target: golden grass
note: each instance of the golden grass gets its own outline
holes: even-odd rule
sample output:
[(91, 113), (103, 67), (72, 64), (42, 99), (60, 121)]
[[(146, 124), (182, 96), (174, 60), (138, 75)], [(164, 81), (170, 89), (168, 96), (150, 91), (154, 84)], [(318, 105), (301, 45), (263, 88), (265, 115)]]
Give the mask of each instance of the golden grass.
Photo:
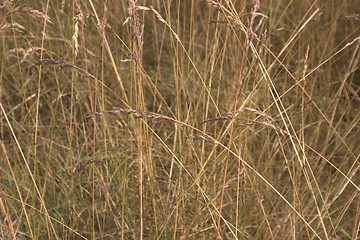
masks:
[(359, 133), (359, 70), (360, 52), (359, 5), (356, 0), (332, 2), (304, 1), (222, 1), (218, 0), (150, 1), (63, 1), (29, 1), (23, 4), (15, 1), (4, 1), (0, 4), (1, 64), (0, 79), (1, 135), (0, 220), (0, 238), (51, 239), (357, 239), (359, 231)]

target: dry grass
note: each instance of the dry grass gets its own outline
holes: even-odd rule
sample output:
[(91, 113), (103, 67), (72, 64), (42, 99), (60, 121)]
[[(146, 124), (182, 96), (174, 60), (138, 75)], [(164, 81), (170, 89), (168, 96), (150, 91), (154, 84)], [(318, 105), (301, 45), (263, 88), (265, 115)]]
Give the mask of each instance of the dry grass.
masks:
[(24, 4), (14, 1), (3, 1), (0, 5), (1, 62), (0, 81), (0, 145), (1, 176), (0, 181), (0, 238), (38, 239), (358, 239), (360, 212), (359, 186), (360, 50), (359, 5), (356, 0), (338, 1), (222, 1), (218, 0), (150, 1), (64, 1), (29, 1)]

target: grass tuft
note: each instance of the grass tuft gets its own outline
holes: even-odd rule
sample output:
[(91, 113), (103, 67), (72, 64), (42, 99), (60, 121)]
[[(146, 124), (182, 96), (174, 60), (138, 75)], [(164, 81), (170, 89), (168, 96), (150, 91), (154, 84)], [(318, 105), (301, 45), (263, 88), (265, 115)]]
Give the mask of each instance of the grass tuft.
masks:
[(0, 5), (1, 65), (0, 72), (0, 239), (358, 239), (360, 220), (359, 180), (360, 38), (359, 18), (360, 7), (356, 0), (336, 1), (224, 1), (220, 0), (148, 1), (27, 1), (25, 5), (17, 1), (5, 0)]

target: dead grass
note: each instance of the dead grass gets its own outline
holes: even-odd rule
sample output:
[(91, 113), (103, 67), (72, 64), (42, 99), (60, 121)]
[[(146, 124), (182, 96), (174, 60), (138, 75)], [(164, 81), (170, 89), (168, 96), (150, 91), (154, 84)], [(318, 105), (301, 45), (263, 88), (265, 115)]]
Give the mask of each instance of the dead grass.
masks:
[(294, 0), (287, 3), (280, 1), (173, 1), (169, 3), (161, 1), (88, 1), (28, 1), (25, 5), (15, 1), (3, 1), (0, 5), (1, 62), (0, 81), (1, 126), (0, 211), (1, 237), (33, 239), (321, 239), (357, 239), (359, 230), (359, 89), (360, 34), (358, 13), (360, 9), (355, 0), (318, 2)]

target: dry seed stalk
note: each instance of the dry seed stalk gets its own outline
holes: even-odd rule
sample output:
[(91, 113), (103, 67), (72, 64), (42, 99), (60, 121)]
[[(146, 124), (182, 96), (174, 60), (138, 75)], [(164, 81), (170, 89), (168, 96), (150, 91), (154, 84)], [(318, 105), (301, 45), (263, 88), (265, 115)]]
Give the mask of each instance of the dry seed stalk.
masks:
[(66, 62), (62, 60), (50, 59), (43, 59), (39, 61), (30, 66), (29, 71), (30, 75), (31, 75), (34, 68), (41, 65), (50, 65), (59, 66), (61, 68), (75, 67), (74, 65), (67, 63)]
[(13, 0), (5, 0), (1, 6), (0, 4), (0, 8), (3, 8), (11, 4), (12, 4)]
[(4, 21), (2, 25), (0, 27), (0, 31), (6, 31), (4, 30), (10, 29), (17, 32), (22, 33), (24, 29), (26, 28), (21, 25), (15, 22), (11, 23), (9, 23), (5, 21)]
[(133, 53), (133, 57), (137, 64), (141, 65), (143, 41), (143, 36), (144, 26), (145, 25), (140, 22), (138, 14), (136, 10), (137, 10), (134, 0), (129, 0), (127, 1), (128, 5), (128, 11), (129, 17), (133, 32), (133, 37), (135, 44), (135, 52)]
[[(247, 45), (254, 39), (258, 39), (256, 40), (260, 41), (260, 39), (258, 35), (256, 33), (260, 27), (263, 22), (263, 21), (266, 16), (258, 12), (259, 8), (260, 8), (260, 4), (259, 0), (254, 0), (253, 3), (253, 7), (252, 7), (250, 15), (251, 15), (250, 19), (248, 19), (247, 38)], [(261, 16), (261, 17), (257, 25), (254, 28), (255, 19), (257, 16)]]
[(83, 16), (79, 14), (78, 15), (74, 17), (75, 22), (74, 27), (74, 33), (72, 37), (72, 40), (74, 44), (74, 57), (76, 58), (79, 51), (79, 46), (78, 39), (79, 33), (78, 35), (79, 31), (79, 21), (81, 21), (83, 20)]
[(31, 54), (36, 53), (34, 54), (38, 55), (37, 51), (46, 51), (46, 49), (39, 47), (31, 47), (27, 49), (22, 48), (12, 49), (9, 50), (9, 53), (17, 53), (22, 55), (20, 62), (21, 63), (25, 62), (26, 58)]
[(228, 23), (229, 23), (236, 26), (238, 28), (243, 32), (246, 34), (247, 33), (247, 29), (246, 27), (239, 18), (223, 5), (213, 0), (208, 0), (208, 4), (222, 13), (226, 18)]
[(96, 117), (97, 116), (101, 116), (105, 114), (123, 114), (128, 115), (132, 114), (135, 118), (150, 119), (155, 119), (159, 121), (166, 121), (174, 124), (180, 126), (187, 126), (186, 123), (181, 122), (177, 120), (157, 113), (146, 111), (139, 110), (135, 109), (126, 109), (118, 107), (113, 107), (112, 109), (99, 112), (96, 112), (93, 114), (86, 116), (86, 118)]
[(72, 39), (74, 46), (74, 57), (76, 58), (79, 52), (79, 44), (78, 40), (79, 34), (79, 23), (85, 24), (84, 23), (84, 14), (78, 1), (76, 0), (75, 3), (77, 14), (73, 19), (75, 21), (74, 28), (74, 33), (72, 37)]
[(36, 16), (39, 17), (40, 17), (47, 21), (47, 22), (52, 24), (52, 23), (49, 16), (43, 12), (32, 8), (30, 7), (22, 6), (18, 6), (20, 7), (16, 7), (13, 11), (14, 12), (25, 12), (23, 13), (27, 12), (31, 13)]

